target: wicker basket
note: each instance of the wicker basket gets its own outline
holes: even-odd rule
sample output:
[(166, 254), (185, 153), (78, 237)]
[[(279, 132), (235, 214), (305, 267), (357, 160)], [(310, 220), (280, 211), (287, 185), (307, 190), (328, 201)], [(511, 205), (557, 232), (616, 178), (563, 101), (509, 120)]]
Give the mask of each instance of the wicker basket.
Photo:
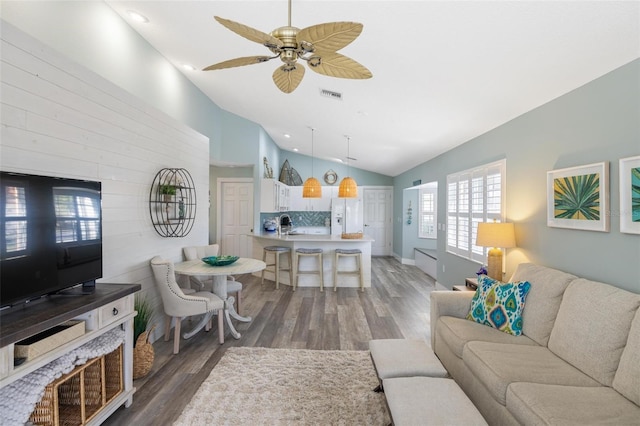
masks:
[(342, 233), (341, 236), (342, 239), (362, 239), (363, 237), (363, 233), (361, 232), (359, 233)]
[(92, 419), (100, 410), (104, 406), (123, 391), (122, 354), (123, 349), (121, 344), (115, 351), (100, 357), (95, 358), (57, 379), (46, 387), (43, 397), (37, 404), (29, 419), (30, 422), (36, 425), (83, 425)]
[(154, 360), (154, 349), (152, 345), (149, 341), (149, 337), (152, 333), (154, 326), (152, 329), (144, 332), (138, 336), (133, 352), (133, 379), (137, 379), (143, 377), (149, 373), (152, 367)]

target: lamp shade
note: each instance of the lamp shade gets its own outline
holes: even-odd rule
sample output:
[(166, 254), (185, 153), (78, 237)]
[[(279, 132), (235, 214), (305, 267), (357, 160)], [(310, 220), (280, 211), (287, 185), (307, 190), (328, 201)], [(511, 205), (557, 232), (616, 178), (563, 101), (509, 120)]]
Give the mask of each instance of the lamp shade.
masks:
[(322, 188), (320, 183), (315, 177), (310, 177), (304, 182), (302, 194), (303, 198), (321, 198), (322, 194)]
[(355, 180), (350, 177), (344, 177), (340, 183), (339, 188), (338, 197), (343, 198), (353, 198), (357, 197), (357, 184)]
[(479, 223), (478, 225), (476, 243), (477, 246), (502, 248), (507, 248), (516, 247), (515, 239), (514, 224), (512, 223), (500, 223), (495, 222), (491, 223)]

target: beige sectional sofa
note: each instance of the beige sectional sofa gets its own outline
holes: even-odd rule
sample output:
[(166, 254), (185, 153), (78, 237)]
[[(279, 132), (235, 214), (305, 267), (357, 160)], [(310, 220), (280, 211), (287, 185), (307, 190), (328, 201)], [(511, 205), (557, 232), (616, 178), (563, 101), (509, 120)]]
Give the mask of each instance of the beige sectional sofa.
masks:
[(528, 263), (519, 265), (511, 281), (529, 281), (531, 286), (523, 311), (522, 335), (515, 336), (466, 319), (474, 292), (435, 291), (431, 296), (431, 346), (444, 366), (491, 425), (523, 424), (528, 425), (548, 424), (577, 425), (597, 424), (640, 425), (640, 295), (609, 285), (580, 278), (561, 271)]

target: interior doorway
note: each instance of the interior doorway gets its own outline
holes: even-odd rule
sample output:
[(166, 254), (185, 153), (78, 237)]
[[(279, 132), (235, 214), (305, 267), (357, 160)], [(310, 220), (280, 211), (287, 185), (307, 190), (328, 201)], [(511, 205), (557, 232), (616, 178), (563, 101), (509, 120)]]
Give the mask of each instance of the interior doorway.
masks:
[(217, 238), (221, 254), (230, 255), (236, 255), (242, 257), (252, 257), (252, 242), (251, 231), (253, 227), (253, 190), (254, 186), (252, 178), (218, 178), (217, 182), (218, 204), (217, 213)]
[(392, 188), (384, 187), (368, 187), (363, 189), (364, 223), (364, 234), (374, 239), (372, 246), (372, 256), (390, 256), (392, 251), (392, 217), (393, 195)]

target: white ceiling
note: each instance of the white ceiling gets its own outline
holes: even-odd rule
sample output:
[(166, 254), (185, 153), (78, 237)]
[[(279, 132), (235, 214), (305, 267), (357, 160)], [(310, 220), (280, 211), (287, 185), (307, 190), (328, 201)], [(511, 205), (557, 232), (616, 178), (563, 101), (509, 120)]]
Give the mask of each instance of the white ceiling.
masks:
[[(214, 20), (214, 15), (236, 21), (267, 33), (288, 23), (287, 1), (110, 1), (106, 2), (174, 65), (192, 64), (199, 70), (182, 72), (220, 107), (261, 125), (281, 148), (311, 154), (311, 127), (315, 128), (315, 157), (345, 159), (347, 150), (345, 134), (350, 136), (351, 166), (392, 176), (397, 175), (588, 82), (640, 56), (640, 3), (636, 1), (361, 1), (292, 0), (292, 25), (301, 28), (330, 21), (355, 21), (364, 24), (363, 32), (354, 42), (340, 51), (370, 69), (374, 77), (367, 80), (336, 79), (308, 71), (299, 87), (291, 94), (280, 93), (270, 78), (280, 61), (209, 72), (198, 71), (211, 64), (238, 57), (269, 54), (267, 49), (228, 30)], [(135, 10), (151, 20), (147, 24), (134, 23), (126, 11)], [(343, 93), (343, 100), (338, 101), (320, 96), (321, 88)]]

